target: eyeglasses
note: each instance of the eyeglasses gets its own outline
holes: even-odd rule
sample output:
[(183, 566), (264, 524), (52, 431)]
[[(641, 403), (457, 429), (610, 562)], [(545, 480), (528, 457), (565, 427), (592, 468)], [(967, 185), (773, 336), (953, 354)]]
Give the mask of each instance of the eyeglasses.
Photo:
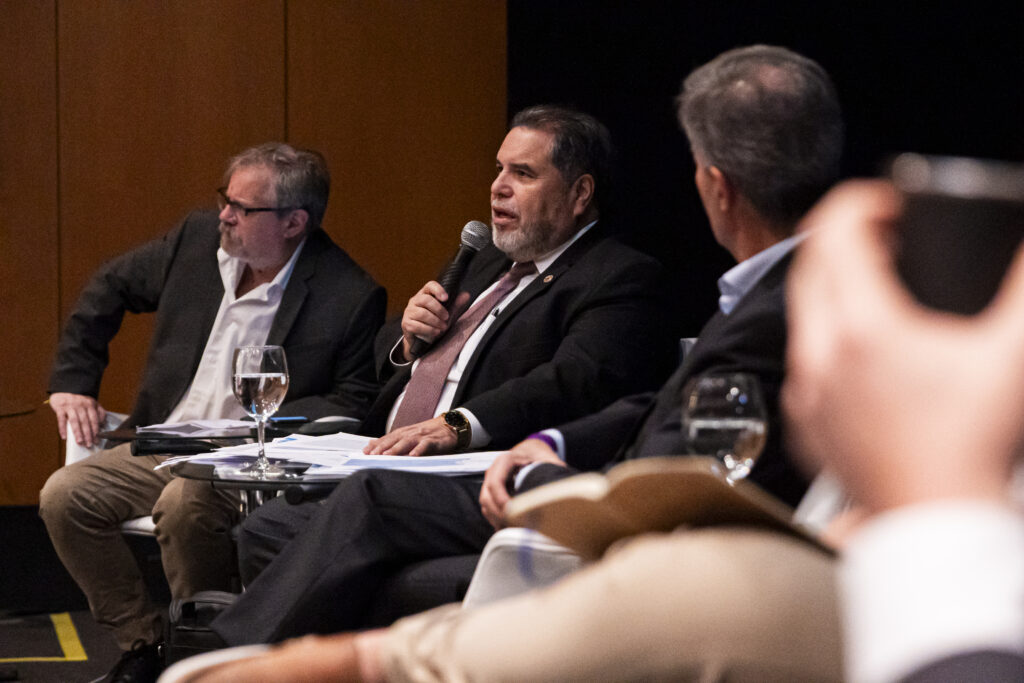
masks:
[(221, 187), (216, 190), (218, 197), (217, 201), (219, 209), (223, 211), (225, 207), (229, 207), (235, 212), (247, 217), (254, 213), (267, 212), (274, 212), (281, 213), (293, 210), (299, 207), (248, 207), (236, 201), (229, 198), (226, 194), (226, 187)]

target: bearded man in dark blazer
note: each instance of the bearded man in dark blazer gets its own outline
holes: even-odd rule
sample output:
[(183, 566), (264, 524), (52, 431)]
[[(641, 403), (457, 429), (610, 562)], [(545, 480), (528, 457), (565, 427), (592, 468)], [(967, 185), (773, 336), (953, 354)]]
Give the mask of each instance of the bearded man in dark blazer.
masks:
[[(271, 344), (285, 347), (291, 379), (280, 414), (317, 418), (334, 414), (362, 419), (378, 390), (373, 360), (372, 342), (383, 321), (387, 294), (320, 227), (329, 196), (330, 176), (321, 154), (272, 143), (243, 151), (230, 161), (219, 196), (221, 212), (193, 211), (172, 231), (105, 264), (88, 283), (63, 331), (49, 388), (61, 436), (91, 447), (106, 413), (97, 398), (111, 342), (125, 313), (155, 313), (156, 325), (136, 403), (124, 427), (205, 418), (239, 418), (244, 414), (232, 392), (231, 354), (235, 346)], [(163, 457), (132, 457), (127, 443), (95, 453), (52, 474), (41, 493), (40, 512), (61, 559), (86, 594), (96, 621), (113, 630), (129, 668), (151, 671), (161, 630), (159, 611), (148, 602), (142, 578), (118, 526), (127, 519), (153, 514), (165, 568), (174, 597), (186, 597), (205, 589), (229, 589), (234, 563), (230, 530), (237, 517), (237, 496), (152, 469)]]
[(593, 412), (637, 387), (660, 383), (671, 369), (677, 338), (674, 325), (657, 322), (673, 307), (659, 263), (614, 239), (600, 212), (608, 197), (612, 152), (609, 131), (592, 116), (559, 107), (538, 105), (517, 113), (497, 156), (497, 175), (491, 187), (492, 241), (472, 260), (454, 306), (456, 312), (481, 299), (513, 264), (535, 265), (472, 333), (445, 377), (440, 399), (416, 420), (403, 415), (403, 403), (416, 388), (418, 372), (437, 350), (418, 361), (411, 351), (417, 339), (443, 344), (459, 316), (446, 310), (447, 295), (437, 282), (429, 282), (408, 302), (398, 331), (386, 326), (379, 337), (392, 349), (381, 373), (388, 380), (363, 424), (362, 433), (378, 437), (367, 453), (424, 455), (470, 449), (510, 447), (538, 428)]

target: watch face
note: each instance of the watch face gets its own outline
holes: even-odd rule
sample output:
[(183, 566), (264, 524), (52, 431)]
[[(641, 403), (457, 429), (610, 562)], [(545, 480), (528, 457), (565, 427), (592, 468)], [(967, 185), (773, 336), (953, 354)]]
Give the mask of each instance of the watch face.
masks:
[(467, 418), (461, 413), (457, 411), (449, 411), (444, 414), (445, 423), (455, 434), (457, 441), (456, 448), (461, 449), (468, 448), (471, 441), (471, 427)]

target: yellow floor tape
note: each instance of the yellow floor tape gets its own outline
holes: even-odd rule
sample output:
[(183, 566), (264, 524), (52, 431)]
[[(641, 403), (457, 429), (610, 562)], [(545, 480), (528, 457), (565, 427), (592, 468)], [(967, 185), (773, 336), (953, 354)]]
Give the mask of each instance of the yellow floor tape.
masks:
[(30, 657), (0, 658), (0, 663), (35, 662), (63, 662), (84, 661), (88, 659), (77, 633), (69, 613), (50, 614), (50, 616), (58, 641), (63, 652), (64, 657)]

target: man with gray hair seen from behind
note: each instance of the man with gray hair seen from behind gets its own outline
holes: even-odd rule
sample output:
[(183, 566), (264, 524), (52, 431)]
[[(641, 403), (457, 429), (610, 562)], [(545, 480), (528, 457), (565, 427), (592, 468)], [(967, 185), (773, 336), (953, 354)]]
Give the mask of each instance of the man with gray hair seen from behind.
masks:
[[(244, 151), (231, 160), (217, 194), (221, 212), (193, 211), (172, 231), (107, 263), (90, 279), (62, 332), (48, 391), (61, 435), (91, 448), (106, 414), (97, 398), (111, 342), (126, 312), (155, 314), (155, 328), (137, 400), (123, 427), (200, 419), (239, 418), (245, 414), (232, 392), (232, 357), (235, 346), (281, 344), (287, 356), (291, 380), (280, 414), (314, 419), (335, 414), (362, 419), (378, 391), (372, 359), (372, 341), (383, 320), (387, 294), (320, 228), (331, 187), (325, 159), (316, 152), (270, 142)], [(52, 474), (40, 494), (40, 513), (61, 560), (87, 597), (95, 620), (112, 631), (125, 655), (105, 681), (152, 681), (158, 672), (162, 613), (148, 601), (141, 573), (119, 530), (122, 521), (152, 514), (172, 595), (182, 599), (202, 590), (228, 590), (235, 570), (230, 532), (237, 519), (237, 496), (202, 482), (172, 478), (167, 469), (153, 471), (164, 456), (132, 456), (128, 443), (97, 452)]]

